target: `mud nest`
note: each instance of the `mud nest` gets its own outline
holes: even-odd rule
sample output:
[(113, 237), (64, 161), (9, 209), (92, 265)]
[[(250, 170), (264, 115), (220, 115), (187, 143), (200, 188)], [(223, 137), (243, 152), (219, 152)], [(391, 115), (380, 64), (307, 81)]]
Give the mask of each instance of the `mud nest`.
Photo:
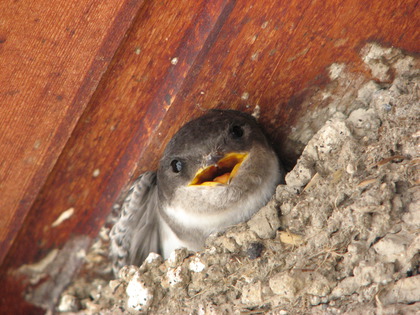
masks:
[(239, 314), (354, 313), (375, 314), (414, 313), (420, 311), (420, 281), (419, 266), (420, 254), (419, 125), (420, 116), (418, 60), (393, 48), (385, 48), (369, 43), (361, 52), (361, 58), (376, 79), (370, 82), (362, 75), (349, 72), (343, 64), (332, 64), (330, 70), (331, 83), (306, 101), (311, 102), (318, 100), (322, 106), (303, 117), (290, 137), (290, 143), (301, 144), (304, 149), (295, 167), (286, 175), (286, 184), (278, 186), (275, 197), (249, 221), (233, 227), (221, 235), (213, 235), (207, 241), (205, 251), (194, 253), (183, 249), (177, 250), (166, 262), (157, 254), (151, 254), (141, 267), (127, 266), (121, 270), (119, 279), (109, 281), (110, 264), (107, 259), (107, 229), (105, 228), (85, 259), (84, 273), (71, 284), (61, 296), (57, 311), (82, 314), (118, 314), (147, 312), (151, 314), (213, 314), (230, 313)]

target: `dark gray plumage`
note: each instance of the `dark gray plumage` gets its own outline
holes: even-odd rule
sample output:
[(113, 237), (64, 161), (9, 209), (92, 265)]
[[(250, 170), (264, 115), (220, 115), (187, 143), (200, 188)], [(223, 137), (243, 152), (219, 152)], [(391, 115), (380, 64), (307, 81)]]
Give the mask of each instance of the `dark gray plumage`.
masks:
[(211, 233), (223, 231), (230, 226), (247, 220), (261, 207), (266, 203), (273, 194), (277, 185), (283, 178), (283, 170), (273, 150), (252, 116), (236, 111), (213, 110), (201, 117), (186, 124), (177, 132), (166, 147), (157, 172), (146, 172), (137, 179), (128, 194), (123, 204), (120, 217), (110, 232), (111, 244), (110, 255), (113, 261), (115, 273), (126, 264), (140, 265), (150, 252), (161, 253), (165, 259), (175, 248), (186, 247), (192, 250), (199, 250), (203, 248), (205, 240)]

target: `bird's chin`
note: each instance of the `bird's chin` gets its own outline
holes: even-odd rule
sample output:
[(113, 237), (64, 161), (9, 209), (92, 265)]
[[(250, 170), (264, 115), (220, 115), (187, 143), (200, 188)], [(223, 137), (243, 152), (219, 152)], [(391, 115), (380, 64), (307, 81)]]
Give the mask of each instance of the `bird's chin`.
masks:
[(184, 186), (175, 191), (173, 203), (178, 205), (184, 208), (193, 210), (197, 212), (206, 211), (209, 209), (220, 209), (228, 207), (241, 199), (246, 191), (246, 187), (240, 187), (233, 182), (230, 184), (204, 185)]

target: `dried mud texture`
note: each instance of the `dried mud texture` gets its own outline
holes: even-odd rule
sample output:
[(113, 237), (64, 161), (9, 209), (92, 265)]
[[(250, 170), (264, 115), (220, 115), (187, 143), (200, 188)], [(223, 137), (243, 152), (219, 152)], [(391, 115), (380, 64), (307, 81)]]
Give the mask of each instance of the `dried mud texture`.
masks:
[[(343, 65), (332, 65), (330, 75), (335, 88), (345, 88), (344, 82), (353, 81), (360, 88), (350, 93), (341, 93), (343, 103), (325, 90), (327, 105), (318, 111), (319, 117), (311, 116), (321, 125), (295, 135), (295, 141), (307, 143), (293, 171), (286, 175), (286, 185), (279, 185), (273, 199), (248, 222), (233, 227), (221, 235), (209, 237), (205, 251), (195, 253), (182, 249), (178, 250), (166, 261), (152, 253), (141, 267), (128, 266), (121, 270), (119, 279), (108, 282), (104, 279), (87, 280), (81, 277), (63, 293), (58, 310), (86, 314), (100, 313), (105, 314), (147, 313), (154, 314), (220, 314), (224, 313), (245, 314), (300, 314), (304, 313), (323, 314), (387, 314), (420, 312), (420, 190), (419, 157), (420, 127), (419, 78), (418, 61), (396, 49), (369, 44), (362, 51), (361, 56), (377, 81), (354, 80), (354, 74), (348, 73)], [(106, 234), (100, 242), (106, 241)]]

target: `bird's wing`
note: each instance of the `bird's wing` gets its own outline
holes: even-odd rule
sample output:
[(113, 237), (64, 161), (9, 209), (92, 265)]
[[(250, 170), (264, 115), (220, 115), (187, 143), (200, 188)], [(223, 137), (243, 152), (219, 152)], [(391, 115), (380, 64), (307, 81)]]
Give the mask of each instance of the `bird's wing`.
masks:
[(126, 265), (140, 265), (150, 252), (159, 252), (158, 215), (158, 200), (157, 193), (156, 172), (146, 172), (139, 177), (134, 183), (129, 192), (121, 208), (120, 217), (111, 230), (110, 235), (110, 254), (113, 264), (114, 275), (118, 273), (119, 269)]

